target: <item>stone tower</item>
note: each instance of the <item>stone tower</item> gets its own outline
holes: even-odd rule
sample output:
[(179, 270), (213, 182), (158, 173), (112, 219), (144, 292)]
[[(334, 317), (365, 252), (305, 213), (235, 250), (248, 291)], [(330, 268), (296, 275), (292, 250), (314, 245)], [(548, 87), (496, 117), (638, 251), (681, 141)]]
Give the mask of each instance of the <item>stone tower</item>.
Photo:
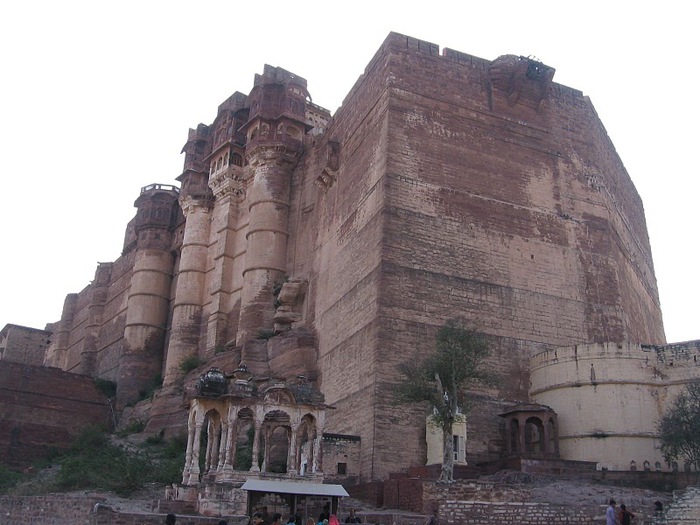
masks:
[(239, 345), (255, 337), (260, 330), (272, 330), (274, 313), (273, 290), (276, 284), (281, 286), (287, 273), (286, 265), (290, 208), (290, 193), (292, 173), (303, 151), (303, 138), (308, 128), (305, 119), (306, 99), (308, 95), (305, 80), (283, 70), (267, 66), (263, 74), (256, 76), (254, 86), (249, 96), (250, 117), (241, 130), (247, 134), (246, 149), (246, 160), (252, 171), (247, 203), (249, 212), (249, 227), (246, 236), (247, 244), (240, 317), (236, 341)]
[(133, 267), (127, 296), (123, 346), (119, 357), (117, 383), (117, 401), (120, 406), (138, 399), (139, 395), (158, 383), (157, 377), (162, 373), (163, 347), (165, 342), (170, 301), (170, 294), (174, 260), (171, 248), (173, 241), (173, 227), (179, 216), (177, 207), (178, 191), (176, 187), (155, 184), (143, 188), (135, 204), (137, 211), (134, 226)]

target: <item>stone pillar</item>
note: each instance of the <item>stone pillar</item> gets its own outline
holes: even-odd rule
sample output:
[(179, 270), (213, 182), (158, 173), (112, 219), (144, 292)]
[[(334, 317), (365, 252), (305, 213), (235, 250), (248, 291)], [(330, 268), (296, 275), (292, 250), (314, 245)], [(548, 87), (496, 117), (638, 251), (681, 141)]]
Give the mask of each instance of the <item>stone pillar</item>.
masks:
[(275, 299), (273, 292), (275, 285), (281, 286), (286, 277), (286, 256), (288, 236), (288, 221), (291, 179), (292, 171), (297, 159), (297, 151), (293, 149), (288, 150), (281, 146), (272, 147), (260, 145), (247, 154), (249, 162), (254, 172), (252, 185), (248, 195), (249, 207), (249, 225), (247, 235), (247, 246), (239, 323), (236, 341), (239, 345), (250, 339), (255, 338), (261, 330), (272, 330), (275, 310)]
[(199, 342), (207, 261), (207, 252), (209, 241), (211, 200), (186, 196), (179, 200), (187, 220), (186, 221), (177, 276), (177, 286), (173, 306), (171, 329), (164, 374), (164, 387), (173, 386), (182, 378), (183, 374), (179, 366), (184, 359), (198, 356)]
[(229, 405), (227, 413), (227, 434), (225, 456), (223, 468), (225, 472), (232, 472), (235, 458), (238, 424), (237, 423), (235, 405)]
[(188, 437), (185, 460), (185, 465), (183, 470), (182, 483), (187, 484), (189, 483), (192, 466), (193, 451), (195, 439), (195, 423), (192, 412), (188, 422)]
[(527, 452), (526, 447), (527, 442), (526, 435), (526, 425), (523, 418), (520, 416), (518, 416), (519, 433), (518, 436), (518, 452), (521, 454)]
[(322, 467), (321, 449), (322, 433), (318, 428), (315, 440), (314, 438), (313, 447), (312, 474), (317, 475), (321, 471)]
[(200, 471), (199, 464), (199, 458), (201, 442), (201, 431), (203, 422), (197, 421), (195, 424), (195, 431), (193, 441), (193, 447), (191, 457), (189, 477), (186, 484), (191, 485), (198, 484)]
[(258, 463), (261, 429), (262, 424), (259, 420), (255, 420), (254, 427), (255, 425), (255, 433), (253, 442), (252, 455), (252, 460), (250, 470), (250, 472), (260, 472), (260, 468)]
[(297, 461), (296, 463), (297, 453), (296, 449), (297, 447), (297, 442), (298, 422), (295, 426), (294, 422), (290, 428), (289, 445), (287, 464), (287, 471), (289, 474), (296, 475), (298, 471), (297, 468)]
[(229, 431), (229, 424), (227, 420), (222, 420), (221, 425), (221, 434), (219, 446), (218, 458), (217, 473), (223, 470), (226, 463), (227, 457), (227, 453), (229, 445), (228, 437)]

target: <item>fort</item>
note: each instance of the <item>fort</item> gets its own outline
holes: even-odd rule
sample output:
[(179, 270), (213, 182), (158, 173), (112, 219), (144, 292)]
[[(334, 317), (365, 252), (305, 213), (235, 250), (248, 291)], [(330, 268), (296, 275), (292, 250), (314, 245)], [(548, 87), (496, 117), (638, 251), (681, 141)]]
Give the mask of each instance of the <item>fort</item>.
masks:
[[(140, 189), (134, 219), (127, 225), (121, 258), (98, 266), (91, 285), (67, 296), (60, 320), (47, 326), (50, 338), (43, 365), (117, 383), (116, 410), (122, 419), (145, 413), (148, 432), (187, 433), (192, 381), (214, 366), (231, 378), (241, 366), (268, 385), (311, 385), (329, 409), (314, 421), (327, 436), (323, 471), (342, 481), (366, 483), (424, 465), (431, 455), (424, 407), (397, 407), (391, 400), (399, 363), (431, 353), (437, 329), (448, 319), (462, 318), (486, 337), (493, 351), (489, 365), (502, 378), (498, 386), (472, 392), (480, 407), (467, 415), (462, 458), (469, 464), (530, 456), (595, 462), (607, 470), (668, 470), (656, 446), (654, 423), (684, 383), (700, 377), (700, 341), (667, 346), (642, 202), (589, 99), (577, 90), (554, 82), (555, 69), (528, 57), (509, 55), (487, 60), (392, 32), (387, 38), (334, 114), (312, 102), (305, 78), (267, 64), (248, 95), (235, 92), (219, 106), (215, 121), (189, 130), (179, 185), (151, 184)], [(139, 402), (153, 386), (159, 387), (152, 402)], [(331, 454), (341, 440), (344, 453)], [(10, 442), (3, 425), (0, 441)], [(187, 362), (198, 368), (187, 376)], [(295, 430), (301, 421), (284, 423)]]

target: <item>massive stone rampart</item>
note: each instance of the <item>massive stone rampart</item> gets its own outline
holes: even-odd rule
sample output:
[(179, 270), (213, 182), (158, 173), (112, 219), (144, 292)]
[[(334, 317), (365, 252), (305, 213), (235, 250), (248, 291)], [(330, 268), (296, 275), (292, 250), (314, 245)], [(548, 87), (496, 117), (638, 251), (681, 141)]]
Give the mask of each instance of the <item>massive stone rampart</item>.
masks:
[(700, 340), (670, 345), (643, 345), (632, 343), (614, 343), (579, 345), (545, 351), (531, 358), (531, 396), (534, 401), (552, 407), (558, 413), (560, 451), (562, 458), (599, 462), (599, 467), (614, 470), (669, 470), (660, 452), (656, 428), (656, 423), (687, 382), (700, 377)]

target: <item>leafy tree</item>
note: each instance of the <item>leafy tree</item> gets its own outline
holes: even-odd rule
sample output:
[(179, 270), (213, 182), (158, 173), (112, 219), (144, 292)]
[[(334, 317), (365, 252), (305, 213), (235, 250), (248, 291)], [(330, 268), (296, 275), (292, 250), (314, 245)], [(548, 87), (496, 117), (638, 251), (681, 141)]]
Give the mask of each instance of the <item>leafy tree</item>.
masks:
[(694, 466), (697, 472), (700, 467), (700, 381), (696, 380), (686, 385), (685, 391), (681, 392), (657, 424), (661, 446), (661, 451), (668, 466), (679, 459), (684, 459)]
[(496, 378), (486, 369), (486, 361), (490, 353), (489, 346), (481, 335), (472, 329), (466, 328), (460, 320), (452, 319), (445, 323), (437, 333), (435, 351), (421, 360), (412, 360), (397, 366), (402, 378), (395, 388), (395, 399), (401, 403), (428, 402), (434, 409), (431, 421), (441, 428), (443, 436), (443, 458), (441, 474), (439, 480), (446, 482), (452, 481), (454, 468), (453, 425), (461, 416), (460, 411), (466, 413), (469, 408), (469, 401), (465, 391), (476, 384), (493, 385)]

